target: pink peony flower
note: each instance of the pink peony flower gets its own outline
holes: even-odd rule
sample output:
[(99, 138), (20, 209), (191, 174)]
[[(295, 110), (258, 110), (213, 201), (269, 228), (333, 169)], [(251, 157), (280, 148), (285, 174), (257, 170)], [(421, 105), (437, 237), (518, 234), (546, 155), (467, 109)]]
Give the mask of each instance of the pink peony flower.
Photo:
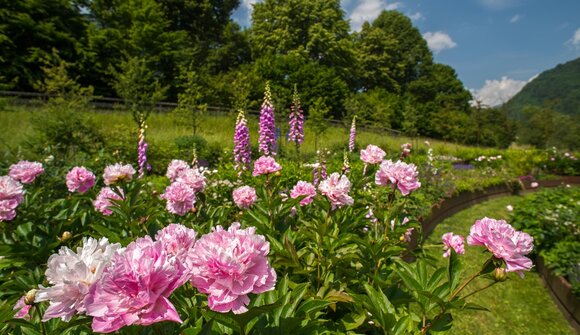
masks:
[(193, 207), (196, 200), (195, 198), (195, 194), (192, 188), (186, 184), (178, 181), (176, 181), (167, 187), (164, 194), (162, 194), (160, 198), (168, 200), (167, 201), (166, 209), (170, 212), (182, 216), (189, 212)]
[(255, 189), (249, 186), (242, 186), (233, 190), (233, 199), (238, 207), (243, 209), (248, 208), (256, 202), (257, 198)]
[(408, 164), (401, 161), (394, 163), (390, 160), (386, 160), (381, 163), (380, 167), (375, 176), (375, 183), (379, 185), (387, 186), (389, 182), (393, 184), (393, 187), (397, 187), (401, 192), (404, 197), (412, 191), (418, 189), (421, 185), (417, 178), (418, 177), (418, 173), (414, 164)]
[(110, 208), (118, 205), (111, 201), (112, 200), (120, 201), (124, 200), (124, 194), (122, 189), (116, 188), (119, 193), (115, 192), (112, 188), (108, 187), (103, 187), (100, 191), (93, 203), (94, 208), (98, 211), (107, 216), (112, 214), (112, 210)]
[(15, 313), (14, 318), (24, 319), (29, 320), (30, 318), (29, 312), (32, 305), (26, 304), (25, 301), (25, 297), (27, 296), (22, 296), (16, 303), (14, 307), (13, 306), (13, 310), (18, 310), (16, 314)]
[(275, 272), (268, 262), (269, 244), (262, 235), (255, 235), (255, 228), (240, 229), (240, 223), (233, 223), (227, 231), (220, 226), (215, 227), (214, 231), (201, 237), (195, 244), (193, 253), (194, 263), (191, 282), (199, 291), (208, 295), (208, 305), (213, 311), (225, 313), (231, 311), (236, 314), (247, 312), (246, 306), (250, 301), (248, 294), (252, 293), (256, 294), (265, 292), (274, 289), (277, 277)]
[(129, 164), (125, 165), (117, 164), (107, 166), (104, 171), (103, 177), (105, 185), (111, 185), (116, 183), (120, 181), (128, 181), (132, 180), (132, 176), (136, 173), (135, 169)]
[(294, 199), (301, 197), (305, 197), (300, 200), (300, 206), (304, 206), (310, 204), (313, 200), (316, 193), (316, 189), (314, 185), (308, 182), (303, 181), (299, 181), (293, 188), (290, 193), (290, 197)]
[(9, 176), (15, 180), (25, 184), (31, 183), (35, 180), (37, 176), (43, 173), (44, 171), (42, 164), (37, 162), (21, 161), (17, 163), (10, 166), (9, 171)]
[(270, 174), (278, 171), (283, 168), (277, 163), (273, 157), (267, 156), (263, 156), (259, 158), (254, 162), (254, 167), (253, 176), (257, 176), (265, 174)]
[(173, 182), (180, 176), (182, 172), (190, 168), (189, 164), (186, 162), (182, 160), (172, 160), (168, 166), (166, 176)]
[(476, 245), (485, 246), (496, 258), (505, 260), (507, 272), (515, 272), (523, 278), (523, 271), (529, 271), (533, 265), (532, 261), (525, 256), (533, 250), (533, 239), (528, 233), (517, 231), (504, 220), (497, 220), (486, 217), (480, 220), (476, 220), (470, 231), (467, 241), (469, 245)]
[(65, 246), (60, 249), (58, 254), (54, 254), (49, 257), (45, 274), (48, 281), (52, 286), (46, 287), (40, 286), (36, 296), (35, 302), (50, 301), (50, 305), (45, 312), (42, 319), (43, 322), (59, 317), (64, 321), (68, 322), (76, 314), (81, 314), (85, 312), (84, 298), (88, 294), (90, 286), (101, 278), (103, 272), (116, 252), (120, 249), (121, 245), (117, 243), (110, 245), (106, 237), (99, 240), (92, 238), (83, 238), (83, 247), (78, 247), (76, 253)]
[(192, 188), (193, 192), (203, 192), (206, 185), (206, 179), (200, 171), (196, 168), (187, 168), (189, 169), (182, 170), (179, 175), (175, 180), (176, 182), (180, 182), (185, 184)]
[(442, 235), (443, 248), (444, 252), (443, 257), (449, 257), (452, 248), (457, 254), (464, 254), (465, 250), (464, 249), (464, 240), (463, 236), (459, 235), (455, 235), (451, 232)]
[(361, 149), (360, 156), (361, 160), (366, 164), (377, 164), (381, 163), (383, 159), (386, 154), (382, 149), (375, 145), (369, 144), (366, 149), (362, 150)]
[(349, 180), (345, 175), (341, 175), (335, 172), (331, 174), (328, 178), (319, 183), (318, 189), (320, 193), (326, 196), (329, 200), (334, 210), (337, 207), (341, 207), (345, 205), (352, 205), (354, 201), (353, 198), (348, 195), (351, 186)]
[(530, 185), (531, 188), (535, 188), (539, 187), (539, 183), (537, 182), (532, 182)]
[(16, 214), (16, 209), (18, 205), (24, 201), (24, 191), (22, 185), (17, 181), (13, 179), (9, 176), (0, 176), (0, 222), (5, 221), (9, 221), (15, 218)]
[(95, 182), (95, 175), (84, 167), (75, 167), (67, 173), (66, 180), (66, 184), (70, 192), (75, 192), (84, 193), (94, 186)]
[(88, 294), (84, 300), (86, 314), (93, 317), (92, 328), (94, 332), (108, 333), (116, 331), (125, 326), (132, 325), (141, 325), (145, 326), (164, 321), (182, 322), (175, 308), (168, 299), (169, 295), (183, 283), (184, 274), (188, 270), (179, 262), (170, 261), (170, 257), (161, 241), (153, 241), (148, 235), (145, 238), (140, 238), (128, 245), (124, 252), (115, 254), (111, 260), (110, 264), (104, 271), (101, 279), (91, 286)]
[[(172, 223), (158, 232), (155, 237), (156, 240), (161, 242), (167, 254), (173, 256), (184, 265), (187, 269), (192, 270), (192, 251), (196, 241), (196, 232), (192, 229), (185, 227), (184, 225)], [(188, 277), (185, 281), (189, 279)]]

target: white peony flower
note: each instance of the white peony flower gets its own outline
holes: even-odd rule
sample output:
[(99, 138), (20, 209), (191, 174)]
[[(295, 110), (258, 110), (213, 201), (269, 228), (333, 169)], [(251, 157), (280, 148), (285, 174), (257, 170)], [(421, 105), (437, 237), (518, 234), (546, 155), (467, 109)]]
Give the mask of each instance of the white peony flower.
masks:
[(58, 317), (68, 322), (75, 313), (85, 313), (84, 298), (88, 292), (91, 285), (99, 279), (114, 254), (122, 251), (120, 243), (110, 244), (107, 238), (95, 239), (90, 237), (83, 239), (83, 245), (77, 248), (77, 253), (66, 247), (62, 247), (57, 254), (50, 255), (45, 275), (49, 283), (54, 286), (46, 287), (40, 285), (34, 302), (49, 301), (50, 305), (44, 314), (42, 322)]

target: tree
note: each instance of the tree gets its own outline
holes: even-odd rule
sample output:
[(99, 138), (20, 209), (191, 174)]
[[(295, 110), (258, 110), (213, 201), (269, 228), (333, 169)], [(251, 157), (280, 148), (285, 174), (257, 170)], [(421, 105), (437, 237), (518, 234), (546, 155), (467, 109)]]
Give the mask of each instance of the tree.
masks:
[(49, 1), (39, 0), (0, 0), (0, 77), (4, 77), (6, 82), (10, 82), (15, 89), (22, 90), (31, 90), (34, 84), (40, 80), (43, 74), (41, 70), (42, 60), (51, 55), (53, 49), (59, 50), (60, 57), (70, 63), (69, 70), (74, 74), (79, 74), (85, 59), (84, 45), (86, 40), (86, 29), (87, 23), (80, 10), (79, 1), (61, 0), (53, 0)]
[(411, 20), (403, 14), (397, 11), (383, 11), (371, 24), (365, 23), (360, 33), (355, 35), (355, 47), (360, 64), (360, 76), (363, 89), (370, 89), (374, 87), (383, 87), (393, 92), (404, 92), (407, 85), (423, 76), (427, 69), (433, 62), (431, 53), (419, 30), (413, 26)]
[(354, 55), (349, 34), (349, 25), (344, 16), (339, 0), (292, 0), (288, 1), (278, 0), (267, 0), (255, 4), (252, 16), (253, 24), (250, 34), (250, 40), (255, 62), (256, 73), (264, 79), (271, 82), (273, 90), (286, 108), (289, 104), (293, 86), (297, 84), (301, 87), (303, 103), (310, 106), (318, 97), (324, 97), (326, 105), (331, 107), (333, 116), (339, 118), (344, 113), (343, 100), (347, 96), (352, 78), (352, 66), (354, 62)]
[[(437, 63), (425, 67), (423, 75), (409, 84), (408, 92), (412, 97), (420, 116), (417, 125), (420, 133), (427, 136), (437, 136), (442, 133), (434, 128), (442, 129), (443, 125), (438, 126), (434, 124), (434, 114), (442, 110), (454, 110), (468, 115), (469, 109), (469, 102), (471, 99), (471, 94), (464, 87), (461, 81), (458, 79), (454, 69), (449, 66)], [(437, 122), (445, 122), (445, 120), (439, 117)]]
[(110, 67), (117, 68), (121, 64), (133, 58), (139, 58), (151, 72), (156, 74), (157, 80), (164, 86), (176, 87), (177, 85), (173, 78), (177, 77), (179, 64), (187, 64), (187, 33), (183, 31), (174, 31), (170, 29), (171, 23), (165, 16), (162, 6), (154, 0), (94, 0), (90, 2), (91, 14), (94, 20), (89, 30), (89, 49), (93, 58), (94, 68), (100, 79), (99, 91), (107, 91), (106, 85), (112, 82)]

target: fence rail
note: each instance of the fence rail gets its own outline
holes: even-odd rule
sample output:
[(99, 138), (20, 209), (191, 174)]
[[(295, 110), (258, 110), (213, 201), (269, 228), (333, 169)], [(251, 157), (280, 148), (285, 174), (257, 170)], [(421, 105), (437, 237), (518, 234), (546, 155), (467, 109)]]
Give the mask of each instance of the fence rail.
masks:
[[(55, 96), (49, 94), (34, 92), (6, 91), (0, 90), (0, 97), (9, 97), (12, 103), (26, 105), (41, 105), (47, 103), (50, 98)], [(108, 110), (121, 110), (126, 104), (125, 100), (118, 98), (94, 96), (90, 102), (91, 106), (97, 109)], [(404, 134), (401, 131), (384, 127), (378, 126), (359, 125), (357, 129), (378, 133), (389, 134), (392, 136), (400, 136)], [(207, 113), (214, 115), (221, 115), (231, 113), (236, 111), (234, 107), (220, 106), (207, 106)], [(157, 112), (172, 112), (179, 104), (172, 102), (157, 102), (152, 109)], [(339, 120), (329, 119), (325, 120), (333, 126), (345, 128), (351, 126)], [(259, 116), (259, 110), (248, 109), (244, 111), (250, 115)]]

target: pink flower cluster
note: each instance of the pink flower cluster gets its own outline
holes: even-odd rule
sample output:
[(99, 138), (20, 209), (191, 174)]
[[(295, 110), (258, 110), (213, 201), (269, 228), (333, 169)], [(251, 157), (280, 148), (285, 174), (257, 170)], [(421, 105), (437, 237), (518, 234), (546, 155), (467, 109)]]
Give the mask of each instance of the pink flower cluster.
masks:
[(300, 206), (304, 206), (310, 204), (313, 200), (316, 193), (316, 189), (314, 185), (308, 182), (304, 181), (298, 181), (296, 185), (293, 188), (290, 193), (290, 197), (293, 199), (303, 197), (300, 202)]
[(195, 202), (195, 193), (192, 188), (188, 185), (180, 181), (176, 181), (167, 187), (165, 191), (161, 196), (161, 198), (167, 200), (166, 209), (171, 213), (176, 214), (182, 216), (189, 212), (192, 209)]
[(247, 305), (250, 301), (248, 294), (253, 293), (262, 293), (274, 289), (277, 277), (275, 272), (268, 262), (269, 244), (262, 235), (255, 235), (255, 228), (240, 229), (239, 223), (234, 223), (228, 230), (224, 230), (221, 226), (217, 226), (213, 232), (203, 236), (196, 242), (193, 252), (194, 264), (191, 282), (200, 292), (208, 294), (208, 304), (211, 309), (218, 312), (226, 312), (231, 311), (236, 314), (247, 312)]
[(173, 256), (169, 255), (161, 241), (154, 241), (147, 235), (129, 244), (123, 252), (114, 255), (109, 266), (104, 270), (102, 278), (91, 286), (84, 300), (86, 314), (93, 317), (92, 328), (95, 332), (109, 333), (129, 325), (149, 325), (163, 321), (182, 322), (175, 308), (168, 298), (170, 294), (184, 283), (184, 274), (188, 271), (181, 262), (172, 261)]
[(477, 245), (486, 247), (497, 259), (505, 260), (507, 272), (516, 272), (523, 278), (523, 271), (527, 271), (531, 269), (533, 265), (532, 261), (525, 256), (533, 250), (533, 238), (527, 233), (515, 230), (510, 224), (503, 220), (497, 220), (486, 217), (480, 220), (476, 220), (470, 231), (467, 241), (469, 245)]
[(169, 178), (171, 182), (173, 182), (180, 176), (183, 171), (190, 169), (190, 167), (188, 163), (182, 160), (172, 160), (168, 166), (166, 174), (167, 178)]
[(108, 186), (116, 183), (122, 181), (128, 181), (132, 180), (133, 175), (137, 172), (135, 170), (130, 164), (123, 165), (118, 163), (116, 164), (107, 166), (104, 171), (103, 177), (104, 183)]
[(459, 235), (455, 235), (451, 232), (445, 233), (442, 237), (443, 248), (444, 252), (443, 257), (449, 257), (451, 253), (451, 248), (458, 254), (464, 254), (465, 250), (464, 249), (464, 240), (463, 236)]
[(173, 223), (157, 232), (155, 239), (161, 242), (166, 252), (170, 255), (174, 256), (176, 260), (180, 262), (189, 270), (191, 270), (193, 266), (192, 259), (192, 251), (196, 241), (196, 232), (192, 229), (186, 227), (180, 224), (173, 224)]
[(351, 186), (350, 182), (346, 176), (335, 172), (331, 174), (328, 178), (320, 182), (318, 189), (320, 193), (326, 196), (329, 200), (331, 204), (333, 209), (342, 207), (346, 205), (352, 205), (354, 201), (353, 198), (348, 195)]
[(75, 167), (67, 173), (66, 180), (66, 184), (70, 192), (75, 192), (84, 193), (94, 186), (96, 178), (94, 174), (90, 171), (84, 167)]
[(173, 160), (168, 167), (166, 175), (172, 182), (166, 189), (164, 194), (161, 195), (161, 198), (167, 200), (166, 208), (170, 212), (182, 216), (189, 212), (193, 207), (196, 201), (195, 193), (203, 192), (206, 186), (206, 177), (195, 167), (191, 168), (187, 163), (181, 160)]
[(8, 175), (15, 180), (25, 184), (33, 183), (37, 176), (43, 173), (44, 171), (42, 164), (37, 162), (21, 161), (17, 163), (10, 166)]
[(175, 182), (180, 182), (188, 186), (196, 193), (203, 192), (206, 186), (206, 179), (204, 175), (196, 168), (189, 168), (182, 171), (176, 179)]
[(361, 150), (360, 155), (362, 161), (366, 164), (378, 164), (382, 162), (386, 153), (382, 149), (375, 145), (369, 144), (366, 149)]
[(9, 221), (15, 218), (16, 214), (16, 209), (24, 200), (24, 191), (22, 185), (11, 177), (9, 176), (0, 176), (0, 222), (5, 221)]
[(98, 211), (104, 215), (111, 215), (112, 213), (111, 207), (117, 206), (112, 200), (116, 201), (120, 201), (124, 200), (124, 194), (122, 188), (116, 188), (118, 192), (117, 194), (112, 188), (108, 187), (103, 187), (100, 191), (93, 203), (94, 208)]
[(256, 202), (257, 198), (255, 189), (249, 186), (242, 186), (233, 190), (233, 199), (235, 203), (239, 208), (243, 209), (248, 208)]
[(421, 184), (418, 180), (418, 173), (415, 164), (408, 164), (401, 161), (394, 163), (390, 160), (386, 160), (381, 163), (380, 167), (375, 176), (375, 183), (379, 185), (386, 186), (390, 183), (392, 183), (393, 187), (397, 187), (404, 197), (412, 191), (420, 188)]
[(267, 156), (263, 156), (259, 158), (254, 162), (254, 167), (253, 176), (257, 176), (266, 174), (270, 174), (278, 171), (283, 168), (277, 163), (273, 157)]

